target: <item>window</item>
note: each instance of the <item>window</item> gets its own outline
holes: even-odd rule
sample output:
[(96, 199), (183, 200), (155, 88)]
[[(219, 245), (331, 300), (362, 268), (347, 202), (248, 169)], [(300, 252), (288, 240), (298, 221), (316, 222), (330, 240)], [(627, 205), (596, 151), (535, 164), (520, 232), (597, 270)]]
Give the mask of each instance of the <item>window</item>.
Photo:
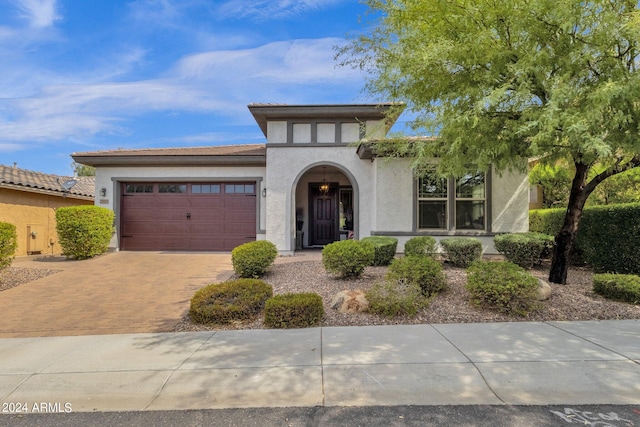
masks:
[(153, 184), (126, 184), (125, 191), (127, 193), (153, 193)]
[(485, 229), (485, 177), (483, 172), (475, 172), (466, 174), (462, 177), (456, 180), (456, 198), (455, 202), (456, 222), (456, 229), (462, 230), (469, 229)]
[(435, 174), (435, 170), (426, 170), (417, 181), (417, 228), (421, 230), (486, 230), (486, 178), (484, 172), (472, 171), (458, 178), (442, 178)]
[(437, 176), (434, 171), (427, 171), (423, 176), (418, 179), (418, 229), (447, 229), (447, 222), (448, 217), (447, 213), (448, 193), (448, 180)]
[(159, 193), (186, 193), (187, 191), (187, 185), (185, 184), (160, 184), (158, 185)]
[(255, 186), (252, 184), (225, 184), (225, 194), (255, 194)]
[(192, 187), (192, 193), (195, 194), (218, 194), (221, 192), (221, 188), (220, 184), (192, 184), (191, 189)]

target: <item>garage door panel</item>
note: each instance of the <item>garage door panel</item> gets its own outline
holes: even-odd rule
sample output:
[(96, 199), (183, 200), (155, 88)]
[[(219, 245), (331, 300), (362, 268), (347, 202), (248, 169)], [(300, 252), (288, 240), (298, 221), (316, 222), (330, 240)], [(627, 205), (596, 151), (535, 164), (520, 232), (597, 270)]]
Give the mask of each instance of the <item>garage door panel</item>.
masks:
[(123, 195), (121, 218), (122, 250), (181, 250), (228, 251), (240, 244), (255, 240), (256, 232), (256, 195), (215, 193), (210, 194), (156, 193), (136, 193)]

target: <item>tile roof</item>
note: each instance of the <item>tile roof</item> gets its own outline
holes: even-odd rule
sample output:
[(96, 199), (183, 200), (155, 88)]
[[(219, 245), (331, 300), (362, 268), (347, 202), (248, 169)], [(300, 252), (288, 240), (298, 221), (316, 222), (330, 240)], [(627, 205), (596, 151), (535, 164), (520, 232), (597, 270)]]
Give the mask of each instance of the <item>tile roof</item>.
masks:
[(212, 146), (189, 147), (169, 148), (133, 149), (123, 149), (73, 153), (72, 156), (108, 157), (129, 156), (246, 156), (266, 155), (266, 144), (240, 144), (238, 145)]
[[(77, 177), (61, 176), (26, 170), (15, 167), (0, 165), (0, 187), (4, 184), (8, 185), (15, 189), (17, 187), (23, 187), (38, 190), (57, 192), (61, 196), (68, 194), (89, 198), (93, 198), (95, 194), (95, 177)], [(66, 181), (71, 179), (76, 179), (77, 183), (67, 192), (62, 184)]]

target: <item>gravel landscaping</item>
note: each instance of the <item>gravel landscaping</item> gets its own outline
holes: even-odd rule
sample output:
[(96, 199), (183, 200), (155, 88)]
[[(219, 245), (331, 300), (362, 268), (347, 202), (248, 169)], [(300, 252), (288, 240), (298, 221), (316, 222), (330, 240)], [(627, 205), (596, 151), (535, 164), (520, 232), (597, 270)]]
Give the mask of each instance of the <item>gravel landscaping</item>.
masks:
[[(305, 292), (315, 292), (322, 296), (326, 313), (321, 326), (347, 326), (403, 324), (501, 322), (524, 321), (555, 321), (621, 319), (640, 319), (640, 306), (608, 300), (592, 292), (592, 273), (589, 269), (576, 267), (570, 269), (567, 286), (551, 284), (552, 296), (545, 302), (542, 310), (525, 317), (503, 315), (492, 311), (475, 308), (468, 303), (468, 294), (464, 287), (466, 280), (465, 270), (445, 265), (444, 267), (449, 287), (447, 291), (439, 295), (430, 303), (429, 307), (412, 318), (399, 317), (387, 318), (366, 313), (344, 314), (330, 308), (329, 304), (333, 296), (343, 290), (361, 289), (365, 290), (384, 277), (387, 267), (368, 267), (361, 278), (350, 280), (338, 279), (326, 273), (320, 260), (295, 257), (279, 257), (262, 279), (273, 286), (274, 294)], [(249, 322), (241, 322), (224, 326), (209, 326), (194, 324), (186, 316), (174, 329), (174, 331), (187, 331), (221, 329), (264, 329), (261, 317)], [(546, 279), (548, 272), (548, 264), (531, 270), (533, 275)]]
[(0, 272), (0, 292), (22, 284), (30, 282), (60, 271), (61, 270), (49, 269), (38, 269), (14, 267), (8, 267)]
[[(612, 319), (640, 319), (640, 306), (608, 300), (592, 292), (592, 271), (586, 268), (572, 267), (569, 272), (567, 285), (552, 285), (552, 297), (543, 303), (543, 309), (525, 317), (509, 316), (471, 306), (468, 302), (468, 294), (464, 287), (466, 280), (466, 271), (445, 264), (444, 268), (448, 281), (448, 290), (432, 300), (428, 308), (420, 312), (413, 318), (403, 317), (387, 318), (366, 313), (344, 314), (328, 307), (332, 297), (340, 291), (358, 289), (366, 290), (383, 278), (387, 267), (367, 267), (361, 278), (348, 280), (339, 279), (325, 272), (318, 254), (303, 254), (293, 257), (279, 257), (262, 279), (272, 285), (275, 294), (306, 292), (316, 292), (323, 298), (325, 313), (322, 326), (346, 326), (403, 324), (538, 321), (599, 320)], [(9, 267), (0, 272), (0, 291), (8, 289), (55, 273), (60, 270)], [(240, 322), (223, 326), (210, 326), (193, 324), (186, 315), (173, 329), (173, 331), (190, 331), (224, 329), (264, 329), (261, 317), (248, 322)], [(547, 278), (548, 264), (530, 270), (536, 277)]]

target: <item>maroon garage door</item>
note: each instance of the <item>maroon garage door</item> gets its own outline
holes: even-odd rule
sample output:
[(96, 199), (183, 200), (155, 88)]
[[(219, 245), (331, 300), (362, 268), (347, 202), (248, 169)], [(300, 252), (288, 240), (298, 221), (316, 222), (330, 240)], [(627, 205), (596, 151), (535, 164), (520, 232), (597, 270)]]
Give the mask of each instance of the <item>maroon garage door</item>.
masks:
[(256, 239), (256, 183), (213, 182), (206, 183), (124, 183), (122, 188), (121, 221), (121, 249), (126, 250), (159, 250), (228, 251), (239, 245)]

